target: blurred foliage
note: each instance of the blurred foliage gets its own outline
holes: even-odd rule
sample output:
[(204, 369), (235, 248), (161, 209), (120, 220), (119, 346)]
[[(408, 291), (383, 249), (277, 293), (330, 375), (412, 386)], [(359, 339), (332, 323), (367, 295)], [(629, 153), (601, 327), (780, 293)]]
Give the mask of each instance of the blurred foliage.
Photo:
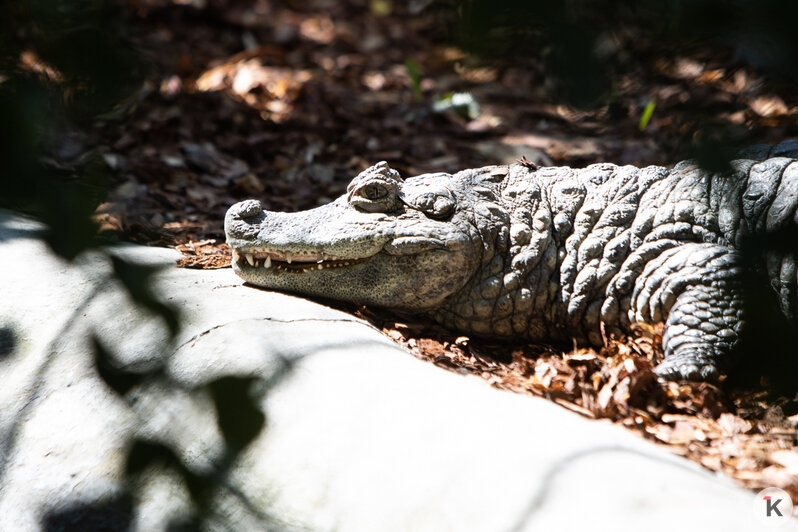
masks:
[(257, 380), (253, 378), (237, 377), (226, 377), (216, 380), (208, 385), (213, 398), (217, 414), (217, 422), (224, 436), (228, 448), (237, 452), (242, 450), (255, 438), (265, 425), (265, 417), (254, 401), (250, 391)]
[(99, 501), (88, 503), (77, 503), (66, 510), (47, 513), (43, 518), (41, 531), (50, 532), (68, 532), (83, 531), (87, 532), (104, 531), (125, 532), (133, 529), (134, 517), (133, 513), (134, 501), (128, 493), (107, 496)]
[(161, 301), (152, 290), (151, 277), (161, 268), (150, 266), (130, 263), (112, 255), (111, 259), (116, 276), (124, 285), (134, 302), (164, 319), (172, 337), (176, 335), (179, 329), (179, 318), (178, 309)]
[[(146, 75), (146, 63), (127, 37), (123, 7), (111, 0), (6, 0), (0, 4), (0, 123), (0, 206), (32, 214), (46, 224), (45, 240), (56, 254), (69, 260), (99, 243), (92, 213), (104, 196), (107, 181), (106, 168), (93, 149), (90, 128), (95, 121), (123, 116), (117, 111), (134, 101)], [(200, 520), (187, 526), (194, 529), (209, 512), (207, 496), (225, 483), (222, 479), (238, 454), (259, 434), (266, 421), (253, 395), (249, 394), (253, 378), (227, 377), (209, 384), (206, 391), (214, 398), (219, 426), (229, 449), (224, 459), (213, 472), (197, 473), (186, 467), (168, 445), (140, 440), (129, 443), (127, 469), (129, 481), (122, 495), (92, 504), (76, 504), (67, 511), (46, 515), (46, 530), (74, 530), (127, 529), (133, 517), (136, 476), (149, 466), (177, 470), (189, 491)], [(109, 253), (115, 280), (119, 281), (135, 303), (163, 319), (173, 339), (180, 326), (178, 310), (164, 303), (150, 287), (156, 268), (127, 262)], [(162, 365), (143, 372), (119, 367), (113, 352), (94, 336), (93, 344), (97, 374), (122, 399), (130, 392), (166, 379)], [(0, 358), (13, 352), (15, 340), (10, 328), (0, 326)], [(165, 346), (161, 357), (165, 361), (170, 346)]]
[(17, 341), (16, 334), (13, 328), (9, 326), (0, 325), (0, 361), (13, 355), (17, 346)]
[(369, 8), (372, 13), (378, 16), (385, 16), (389, 15), (393, 12), (394, 6), (392, 0), (369, 0)]
[[(165, 442), (137, 438), (129, 443), (125, 468), (126, 480), (126, 495), (138, 496), (142, 478), (148, 470), (163, 471), (170, 470), (180, 477), (190, 496), (192, 512), (189, 523), (175, 523), (192, 530), (202, 528), (202, 523), (225, 518), (212, 503), (213, 496), (223, 489), (238, 499), (240, 503), (256, 516), (266, 529), (275, 521), (270, 515), (262, 513), (254, 503), (232, 486), (226, 480), (240, 453), (259, 435), (266, 425), (266, 417), (259, 407), (259, 401), (279, 379), (293, 369), (293, 361), (281, 358), (282, 364), (271, 383), (255, 377), (235, 376), (222, 377), (191, 391), (197, 394), (209, 393), (214, 404), (218, 426), (226, 445), (225, 452), (211, 466), (200, 471), (187, 466), (179, 457), (178, 451)], [(145, 390), (149, 386), (167, 383), (171, 386), (179, 386), (170, 382), (162, 365), (143, 372), (132, 371), (121, 367), (114, 362), (114, 357), (95, 337), (96, 361), (99, 375), (113, 391), (123, 397), (127, 397), (137, 389)], [(119, 514), (116, 524), (125, 519), (125, 515)]]
[(100, 114), (107, 113), (134, 93), (143, 82), (145, 71), (140, 55), (126, 38), (120, 6), (112, 0), (6, 0), (0, 4), (0, 117), (0, 174), (2, 189), (0, 206), (34, 214), (49, 226), (45, 240), (58, 255), (70, 259), (94, 243), (96, 230), (90, 215), (104, 196), (105, 167), (93, 156), (87, 134), (82, 130)]
[[(27, 80), (41, 89), (35, 96), (41, 104), (47, 102), (49, 113), (42, 115), (28, 115), (41, 125), (42, 121), (49, 123), (60, 115), (84, 123), (100, 113), (106, 112), (128, 96), (143, 80), (144, 71), (140, 53), (130, 44), (124, 24), (126, 18), (119, 3), (113, 0), (5, 0), (0, 6), (0, 70), (6, 81)], [(13, 83), (5, 89), (14, 90)], [(27, 58), (37, 58), (37, 63)]]
[[(191, 502), (191, 523), (182, 523), (193, 531), (209, 520), (225, 519), (223, 513), (211, 503), (214, 496), (222, 490), (235, 497), (264, 524), (270, 524), (274, 518), (261, 512), (253, 502), (227, 482), (227, 478), (238, 457), (266, 426), (266, 418), (259, 405), (260, 400), (282, 377), (293, 369), (294, 363), (288, 359), (282, 359), (273, 380), (246, 376), (225, 376), (190, 391), (194, 395), (211, 395), (215, 409), (217, 424), (225, 443), (225, 450), (210, 467), (200, 471), (186, 465), (179, 457), (179, 450), (173, 447), (166, 427), (163, 437), (156, 435), (154, 439), (135, 438), (127, 444), (125, 472), (125, 497), (139, 500), (143, 477), (151, 471), (176, 473), (186, 488)], [(179, 388), (179, 384), (172, 382), (164, 369), (164, 364), (168, 357), (167, 347), (158, 364), (145, 370), (126, 368), (118, 362), (114, 353), (105, 346), (98, 337), (93, 337), (97, 374), (113, 392), (128, 401), (136, 402), (133, 398), (151, 388), (164, 386)], [(132, 507), (128, 513), (108, 514), (105, 518), (119, 528), (133, 513)], [(89, 506), (79, 508), (82, 518), (100, 519)], [(74, 513), (71, 509), (66, 516), (50, 515), (49, 521), (61, 524)], [(105, 507), (100, 503), (95, 512), (105, 515)]]
[(123, 396), (133, 388), (140, 385), (145, 379), (146, 375), (139, 373), (124, 370), (113, 363), (114, 357), (97, 336), (93, 336), (92, 340), (95, 357), (95, 367), (99, 377), (118, 395)]

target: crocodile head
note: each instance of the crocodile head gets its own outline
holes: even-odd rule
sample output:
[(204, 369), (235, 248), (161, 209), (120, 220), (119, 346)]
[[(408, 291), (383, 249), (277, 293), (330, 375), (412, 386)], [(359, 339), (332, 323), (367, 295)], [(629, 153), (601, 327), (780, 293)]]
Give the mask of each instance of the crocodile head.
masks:
[[(477, 194), (472, 186), (463, 186), (473, 177), (470, 173), (448, 174), (426, 174), (403, 180), (383, 161), (358, 175), (348, 186), (347, 193), (330, 204), (298, 213), (265, 212), (257, 200), (248, 200), (233, 205), (226, 214), (225, 229), (227, 240), (233, 251), (233, 269), (244, 280), (257, 286), (387, 307), (411, 310), (424, 310), (436, 307), (465, 284), (483, 262), (485, 233), (484, 222), (477, 229), (469, 195)], [(482, 191), (495, 197), (493, 189), (482, 187)]]

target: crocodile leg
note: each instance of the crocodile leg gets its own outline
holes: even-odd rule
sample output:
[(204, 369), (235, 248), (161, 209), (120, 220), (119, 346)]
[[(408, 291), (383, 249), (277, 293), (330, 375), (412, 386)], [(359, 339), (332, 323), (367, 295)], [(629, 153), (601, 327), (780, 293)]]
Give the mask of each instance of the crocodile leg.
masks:
[(638, 281), (632, 300), (632, 310), (635, 319), (649, 321), (666, 321), (663, 343), (665, 359), (655, 370), (660, 377), (669, 380), (715, 381), (731, 359), (744, 322), (740, 262), (739, 257), (733, 249), (722, 245), (694, 243), (671, 248), (649, 263)]

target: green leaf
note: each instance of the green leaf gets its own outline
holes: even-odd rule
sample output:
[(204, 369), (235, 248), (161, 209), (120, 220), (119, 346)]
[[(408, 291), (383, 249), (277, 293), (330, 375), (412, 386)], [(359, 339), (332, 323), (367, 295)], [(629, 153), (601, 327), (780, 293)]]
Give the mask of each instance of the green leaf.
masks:
[(407, 58), (404, 63), (409, 77), (410, 77), (412, 89), (416, 100), (422, 100), (421, 82), (421, 78), (418, 64), (414, 60)]
[(655, 100), (650, 98), (641, 116), (638, 126), (638, 128), (641, 132), (645, 130), (653, 114), (654, 110), (656, 106)]

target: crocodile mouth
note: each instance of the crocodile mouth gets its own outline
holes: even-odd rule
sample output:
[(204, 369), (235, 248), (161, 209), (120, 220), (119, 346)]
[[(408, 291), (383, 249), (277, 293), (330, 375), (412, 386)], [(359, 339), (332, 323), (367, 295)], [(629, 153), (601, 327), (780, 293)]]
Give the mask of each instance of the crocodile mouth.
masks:
[(370, 257), (360, 258), (345, 258), (324, 253), (308, 252), (296, 252), (280, 251), (262, 248), (244, 250), (232, 248), (232, 261), (241, 268), (272, 270), (294, 273), (300, 273), (352, 266), (366, 261)]

